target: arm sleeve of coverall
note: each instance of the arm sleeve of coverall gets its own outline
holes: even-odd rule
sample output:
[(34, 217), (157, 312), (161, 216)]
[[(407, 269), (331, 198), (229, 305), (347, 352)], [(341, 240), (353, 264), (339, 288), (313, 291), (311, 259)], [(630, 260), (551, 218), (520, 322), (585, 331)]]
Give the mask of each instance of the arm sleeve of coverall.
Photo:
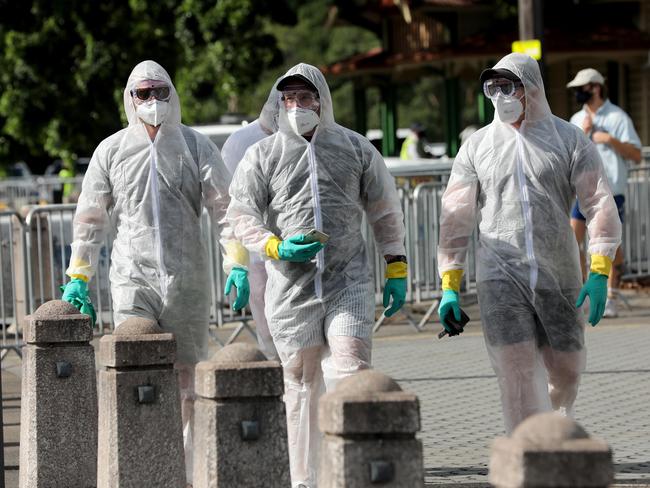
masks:
[(477, 203), (479, 184), (476, 172), (469, 156), (473, 146), (471, 138), (461, 148), (453, 163), (451, 174), (445, 191), (442, 198), (442, 204), (440, 220), (440, 233), (438, 251), (438, 262), (440, 277), (448, 270), (464, 270), (467, 252), (471, 237), (476, 225)]
[(600, 156), (595, 145), (588, 140), (580, 133), (571, 168), (571, 183), (576, 192), (580, 207), (580, 210), (586, 219), (589, 238), (589, 254), (606, 256), (613, 260), (617, 249), (621, 242), (621, 224), (616, 205), (611, 192)]
[(73, 223), (73, 241), (71, 245), (71, 258), (66, 274), (72, 278), (78, 278), (88, 282), (96, 272), (100, 251), (110, 224), (109, 210), (112, 206), (112, 187), (109, 176), (107, 163), (110, 157), (104, 144), (100, 144), (95, 151), (83, 180), (81, 193), (79, 197)]
[(248, 149), (236, 170), (230, 186), (230, 203), (227, 214), (228, 220), (233, 229), (236, 236), (249, 251), (257, 253), (262, 256), (266, 256), (265, 246), (267, 242), (274, 234), (265, 226), (263, 217), (268, 206), (268, 188), (261, 165), (261, 156), (259, 148), (255, 145)]
[(368, 221), (373, 230), (374, 237), (381, 255), (405, 255), (405, 228), (403, 214), (394, 179), (388, 170), (383, 159), (374, 147), (364, 148), (368, 155), (362, 176), (360, 189), (362, 200)]
[(214, 227), (220, 230), (220, 242), (223, 252), (223, 270), (229, 274), (233, 267), (238, 267), (247, 269), (249, 262), (248, 252), (235, 236), (232, 228), (226, 218), (226, 214), (230, 199), (228, 189), (231, 176), (224, 163), (219, 152), (214, 146), (210, 151), (206, 151), (207, 155), (204, 157), (200, 156), (200, 173), (203, 203), (207, 210)]

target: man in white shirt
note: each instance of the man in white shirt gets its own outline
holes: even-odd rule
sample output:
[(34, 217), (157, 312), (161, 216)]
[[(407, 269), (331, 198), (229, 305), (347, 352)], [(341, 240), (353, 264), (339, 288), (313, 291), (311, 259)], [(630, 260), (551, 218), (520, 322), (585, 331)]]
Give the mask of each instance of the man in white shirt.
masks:
[[(581, 128), (596, 146), (603, 162), (611, 190), (615, 200), (621, 222), (624, 218), (624, 205), (628, 171), (628, 160), (638, 164), (641, 160), (641, 142), (630, 117), (619, 107), (610, 102), (606, 95), (604, 78), (596, 69), (589, 68), (579, 71), (573, 80), (566, 85), (575, 90), (576, 101), (583, 105), (582, 109), (571, 117), (570, 122)], [(608, 283), (608, 297), (604, 317), (617, 317), (617, 297), (623, 266), (623, 257), (622, 246), (617, 251)], [(571, 223), (580, 247), (583, 278), (585, 274), (585, 265), (583, 245), (586, 227), (586, 222), (577, 200), (571, 214)]]

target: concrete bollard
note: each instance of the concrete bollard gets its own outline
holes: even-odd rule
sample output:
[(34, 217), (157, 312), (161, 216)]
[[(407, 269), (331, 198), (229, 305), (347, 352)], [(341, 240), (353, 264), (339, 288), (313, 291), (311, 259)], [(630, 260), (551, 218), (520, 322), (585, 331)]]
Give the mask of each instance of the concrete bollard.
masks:
[(398, 384), (389, 377), (375, 370), (365, 370), (341, 381), (334, 391), (323, 396), (319, 403), (319, 426), (324, 435), (320, 456), (318, 488), (360, 488), (378, 486), (389, 488), (415, 488), (424, 486), (422, 443), (414, 437), (420, 426), (419, 402), (416, 395), (402, 391)]
[(104, 368), (99, 372), (99, 437), (98, 488), (186, 488), (180, 399), (177, 372), (172, 368), (175, 360), (176, 343), (172, 333), (164, 333), (153, 320), (142, 318), (130, 318), (117, 327), (114, 333), (101, 339), (99, 350), (100, 362)]
[(613, 467), (611, 450), (604, 441), (592, 438), (572, 419), (552, 412), (539, 414), (529, 417), (516, 428), (511, 438), (501, 437), (496, 438), (493, 443), (489, 469), (489, 482), (497, 488), (522, 488), (526, 487), (551, 488), (605, 488), (613, 482)]
[(285, 405), (282, 399), (284, 389), (282, 370), (278, 362), (266, 360), (265, 356), (253, 346), (248, 344), (232, 344), (218, 351), (210, 361), (201, 362), (196, 366), (195, 383), (197, 398), (194, 405), (194, 467), (193, 476), (194, 488), (251, 488), (261, 486), (272, 488), (284, 488), (290, 486), (290, 478)]
[(23, 349), (19, 488), (92, 488), (96, 487), (97, 441), (97, 394), (94, 350), (90, 344), (93, 334), (90, 318), (79, 313), (74, 306), (64, 301), (54, 300), (44, 304), (32, 315), (26, 317), (24, 327), (24, 339), (26, 344)]

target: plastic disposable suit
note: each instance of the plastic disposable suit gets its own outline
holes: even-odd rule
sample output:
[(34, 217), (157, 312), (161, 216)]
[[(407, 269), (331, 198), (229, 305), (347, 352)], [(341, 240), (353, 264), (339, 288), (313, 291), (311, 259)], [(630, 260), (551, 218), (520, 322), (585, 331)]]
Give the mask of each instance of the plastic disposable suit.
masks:
[[(278, 130), (277, 124), (280, 93), (273, 87), (258, 119), (233, 133), (225, 142), (221, 150), (221, 154), (228, 170), (233, 174), (248, 148), (254, 144), (267, 137)], [(278, 355), (269, 331), (268, 324), (264, 312), (265, 303), (264, 299), (267, 277), (264, 259), (253, 252), (250, 256), (249, 272), (248, 276), (251, 288), (250, 297), (250, 307), (255, 324), (259, 347), (269, 360), (278, 359)]]
[(542, 78), (536, 61), (524, 54), (510, 54), (497, 63), (494, 69), (505, 69), (516, 75), (523, 83), (525, 114), (519, 130), (496, 116), (492, 123), (474, 133), (462, 147), (455, 161), (443, 199), (438, 257), (445, 290), (454, 290), (464, 267), (470, 237), (478, 219), (479, 237), (477, 284), (481, 316), (487, 348), (499, 382), (507, 433), (530, 414), (554, 409), (566, 414), (571, 414), (586, 356), (584, 345), (584, 319), (576, 303), (582, 283), (578, 249), (569, 221), (570, 209), (576, 195), (587, 218), (592, 262), (611, 262), (620, 242), (621, 226), (597, 149), (578, 128), (552, 115), (545, 96)]
[(323, 75), (314, 66), (299, 64), (287, 72), (284, 78), (299, 74), (316, 88), (320, 97), (320, 121), (310, 141), (294, 132), (290, 126), (284, 105), (280, 106), (279, 131), (248, 149), (233, 178), (228, 218), (237, 236), (250, 251), (264, 255), (267, 244), (276, 236), (285, 239), (315, 228), (331, 236), (325, 247), (313, 260), (301, 263), (267, 259), (266, 318), (284, 369), (292, 485), (316, 486), (320, 434), (317, 425), (317, 402), (324, 388), (331, 389), (338, 380), (370, 366), (371, 356), (371, 335), (374, 318), (374, 293), (362, 230), (363, 212), (372, 227), (379, 251), (384, 255), (405, 255), (403, 217), (394, 182), (382, 158), (366, 138), (337, 124), (334, 119), (330, 92)]
[[(202, 206), (206, 207), (213, 222), (221, 231), (221, 244), (226, 251), (224, 268), (228, 273), (233, 266), (246, 268), (247, 252), (234, 237), (224, 218), (229, 201), (228, 189), (229, 175), (217, 149), (207, 138), (182, 125), (179, 99), (168, 73), (154, 61), (143, 61), (133, 69), (124, 91), (124, 108), (130, 125), (101, 142), (95, 151), (84, 179), (74, 220), (74, 239), (68, 275), (92, 278), (97, 267), (99, 251), (109, 227), (116, 231), (111, 258), (110, 278), (115, 323), (119, 325), (128, 317), (144, 317), (156, 320), (163, 329), (174, 334), (177, 342), (177, 361), (181, 391), (188, 481), (191, 477), (191, 422), (194, 394), (193, 368), (196, 363), (206, 357), (208, 340), (209, 284), (207, 251), (201, 231)], [(130, 90), (144, 80), (165, 81), (172, 89), (166, 116), (153, 142), (135, 111)]]

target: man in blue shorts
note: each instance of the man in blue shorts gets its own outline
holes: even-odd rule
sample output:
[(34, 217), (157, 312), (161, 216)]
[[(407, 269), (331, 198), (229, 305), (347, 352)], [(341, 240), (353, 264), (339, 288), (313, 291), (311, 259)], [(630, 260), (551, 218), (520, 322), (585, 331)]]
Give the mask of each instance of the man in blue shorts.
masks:
[[(595, 143), (604, 165), (612, 193), (618, 209), (619, 218), (623, 223), (625, 194), (627, 184), (628, 160), (638, 164), (641, 160), (641, 142), (630, 117), (619, 107), (610, 102), (606, 94), (604, 77), (594, 68), (580, 70), (574, 79), (566, 87), (575, 89), (576, 102), (583, 104), (582, 109), (571, 117), (570, 122), (581, 128), (588, 137)], [(623, 268), (623, 256), (622, 247), (618, 247), (608, 282), (608, 297), (605, 309), (604, 317), (614, 317), (618, 316), (617, 305), (618, 290)], [(579, 244), (581, 256), (581, 263), (584, 280), (586, 273), (583, 244), (585, 239), (586, 223), (585, 218), (580, 210), (577, 200), (571, 214), (571, 224)]]

